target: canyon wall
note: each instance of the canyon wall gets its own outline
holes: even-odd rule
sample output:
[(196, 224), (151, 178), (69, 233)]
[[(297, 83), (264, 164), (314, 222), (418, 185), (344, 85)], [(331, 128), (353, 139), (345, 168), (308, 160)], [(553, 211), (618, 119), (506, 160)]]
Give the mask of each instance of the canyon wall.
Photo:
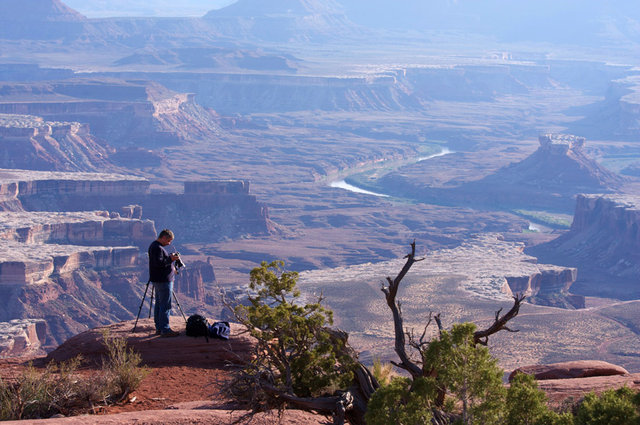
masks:
[[(149, 181), (140, 178), (114, 174), (48, 172), (0, 169), (0, 237), (5, 248), (0, 255), (0, 321), (19, 319), (43, 319), (47, 325), (42, 343), (43, 349), (49, 350), (69, 337), (87, 328), (133, 318), (141, 308), (140, 303), (148, 276), (148, 265), (144, 254), (150, 242), (157, 238), (156, 225), (173, 228), (181, 244), (199, 240), (209, 241), (225, 237), (269, 232), (268, 210), (249, 193), (249, 182), (239, 180), (186, 182), (183, 194), (157, 194), (149, 192)], [(183, 310), (189, 313), (212, 307), (215, 298), (208, 288), (216, 279), (213, 265), (210, 260), (190, 259), (185, 257), (187, 267), (176, 277), (175, 286)], [(20, 343), (14, 337), (12, 342), (6, 342), (6, 352), (15, 354)]]
[[(73, 180), (46, 180), (15, 183), (2, 183), (2, 175), (0, 171), (0, 194), (5, 194), (5, 200), (18, 200), (25, 209), (32, 211), (80, 211), (92, 208), (119, 212), (124, 205), (139, 205), (147, 218), (155, 222), (158, 228), (170, 228), (184, 241), (213, 241), (245, 234), (268, 234), (271, 230), (268, 208), (249, 193), (249, 181), (186, 182), (184, 194), (161, 194), (149, 193), (148, 189), (149, 183), (143, 179), (101, 181)], [(103, 224), (114, 229), (125, 224), (117, 221), (110, 221)], [(10, 203), (5, 209), (11, 209), (14, 205)]]
[(90, 132), (88, 125), (71, 122), (46, 122), (37, 117), (22, 115), (8, 115), (0, 114), (0, 168), (27, 168), (35, 170), (80, 171), (96, 171), (108, 167), (109, 163), (107, 159), (111, 152), (108, 148), (100, 144)]
[[(177, 144), (188, 138), (215, 138), (219, 132), (218, 117), (214, 112), (200, 106), (195, 102), (193, 94), (173, 92), (158, 84), (146, 81), (130, 81), (107, 79), (81, 79), (28, 84), (12, 83), (0, 83), (0, 114), (4, 114), (9, 123), (19, 121), (16, 117), (39, 118), (46, 121), (37, 132), (9, 129), (7, 137), (24, 137), (22, 145), (6, 147), (16, 150), (20, 147), (24, 150), (31, 144), (37, 143), (52, 151), (54, 143), (44, 137), (60, 138), (65, 145), (74, 146), (86, 156), (90, 153), (81, 149), (81, 139), (91, 147), (99, 141), (101, 146), (96, 146), (96, 154), (101, 152), (107, 156), (113, 154), (105, 144), (116, 147), (141, 148), (155, 148)], [(47, 135), (46, 124), (53, 129), (51, 135)], [(46, 165), (48, 161), (44, 157), (41, 162)], [(17, 124), (6, 124), (8, 128)]]
[(554, 263), (576, 266), (580, 269), (580, 274), (574, 287), (586, 295), (610, 296), (615, 298), (632, 299), (640, 296), (640, 287), (636, 284), (640, 278), (640, 199), (637, 195), (613, 194), (582, 194), (577, 197), (574, 219), (569, 231), (549, 243), (531, 248), (529, 252), (544, 261), (554, 260)]

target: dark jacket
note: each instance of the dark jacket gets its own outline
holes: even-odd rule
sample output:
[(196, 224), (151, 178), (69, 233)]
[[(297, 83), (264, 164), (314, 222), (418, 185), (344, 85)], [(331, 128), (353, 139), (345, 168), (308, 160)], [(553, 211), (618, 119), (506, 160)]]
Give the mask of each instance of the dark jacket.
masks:
[(155, 241), (151, 243), (148, 250), (149, 260), (149, 280), (152, 282), (162, 283), (169, 282), (174, 280), (174, 269), (172, 266), (172, 261), (168, 252), (156, 239)]

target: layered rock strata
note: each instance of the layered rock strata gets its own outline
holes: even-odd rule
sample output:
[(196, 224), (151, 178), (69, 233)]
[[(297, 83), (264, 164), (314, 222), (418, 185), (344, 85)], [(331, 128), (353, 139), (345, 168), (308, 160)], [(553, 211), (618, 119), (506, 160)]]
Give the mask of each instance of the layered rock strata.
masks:
[[(132, 243), (137, 246), (144, 247), (155, 238), (155, 229), (152, 221), (133, 217), (135, 207), (129, 206), (117, 217), (111, 218), (112, 214), (107, 211), (73, 212), (0, 212), (0, 239), (30, 244), (41, 243), (91, 245), (127, 245)], [(138, 214), (141, 215), (141, 208), (139, 208)]]
[(637, 284), (640, 277), (640, 196), (620, 194), (582, 194), (577, 197), (574, 219), (569, 231), (549, 243), (531, 248), (527, 251), (546, 261), (552, 259), (558, 263), (576, 266), (582, 271), (575, 285), (583, 294), (606, 296), (627, 299), (637, 298), (640, 294), (640, 289)]
[[(151, 216), (160, 226), (173, 228), (183, 244), (196, 239), (209, 240), (241, 234), (269, 231), (268, 210), (249, 193), (249, 182), (236, 180), (185, 183), (185, 194), (150, 194), (148, 181), (135, 177), (113, 174), (46, 172), (22, 170), (0, 170), (0, 219), (0, 236), (4, 249), (0, 256), (0, 290), (3, 294), (0, 310), (0, 320), (43, 318), (48, 325), (44, 345), (47, 350), (89, 326), (96, 326), (133, 317), (142, 308), (141, 301), (147, 278), (147, 261), (142, 254), (156, 235), (155, 223), (142, 216)], [(187, 267), (176, 277), (175, 290), (185, 311), (205, 308), (212, 298), (205, 288), (215, 281), (215, 271), (210, 261), (192, 261), (186, 258)]]
[(177, 144), (188, 138), (212, 138), (219, 134), (218, 116), (210, 110), (202, 107), (195, 102), (193, 93), (176, 93), (156, 83), (150, 82), (117, 80), (109, 79), (88, 79), (41, 82), (28, 84), (16, 83), (4, 83), (0, 92), (0, 114), (19, 116), (34, 116), (50, 122), (69, 121), (86, 124), (82, 129), (91, 129), (91, 139), (96, 138), (115, 147), (140, 147), (155, 148)]
[(33, 356), (43, 354), (42, 347), (45, 340), (47, 327), (45, 321), (40, 319), (16, 319), (8, 322), (0, 322), (0, 358), (27, 356)]
[[(185, 183), (185, 190), (183, 194), (172, 193), (158, 194), (150, 193), (148, 181), (138, 177), (113, 174), (86, 173), (45, 172), (22, 170), (0, 170), (0, 211), (68, 211), (109, 210), (111, 218), (116, 219), (121, 216), (141, 216), (142, 212), (161, 228), (170, 228), (179, 233), (182, 241), (213, 241), (228, 237), (235, 237), (245, 234), (268, 234), (271, 230), (267, 207), (249, 193), (249, 182), (240, 180), (228, 180)], [(145, 238), (148, 228), (144, 223), (135, 224), (123, 221), (105, 221), (103, 225), (114, 229), (131, 224), (135, 235)], [(95, 223), (96, 228), (102, 225)]]
[[(109, 198), (113, 200), (118, 209), (124, 204), (135, 204), (135, 202), (123, 202), (123, 199), (134, 199), (149, 192), (149, 182), (142, 178), (117, 174), (97, 173), (78, 173), (24, 170), (15, 169), (0, 169), (0, 210), (30, 209), (27, 204), (32, 200), (39, 200), (42, 204), (45, 200), (54, 206), (57, 201), (62, 201), (66, 198), (72, 198), (79, 204), (71, 210), (80, 210), (97, 209), (82, 201), (91, 201), (91, 199)], [(55, 207), (49, 211), (57, 211)]]
[(45, 244), (27, 244), (7, 241), (3, 245), (4, 249), (0, 254), (0, 285), (25, 285), (41, 283), (45, 283), (54, 275), (68, 274), (78, 269), (85, 268), (97, 269), (133, 267), (137, 265), (139, 249), (135, 247), (91, 247), (71, 245)]
[(108, 157), (111, 151), (100, 144), (90, 132), (88, 125), (72, 122), (48, 122), (39, 117), (19, 115), (8, 115), (0, 114), (0, 167), (9, 168), (26, 168), (38, 170), (79, 171), (95, 171), (109, 167)]

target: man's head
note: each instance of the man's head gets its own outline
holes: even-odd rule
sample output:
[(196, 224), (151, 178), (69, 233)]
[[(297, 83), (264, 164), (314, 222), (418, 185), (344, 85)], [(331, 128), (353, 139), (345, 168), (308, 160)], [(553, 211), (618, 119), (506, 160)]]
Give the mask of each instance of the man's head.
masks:
[(172, 231), (168, 229), (163, 229), (159, 234), (157, 240), (162, 246), (165, 246), (170, 244), (174, 238), (174, 235)]

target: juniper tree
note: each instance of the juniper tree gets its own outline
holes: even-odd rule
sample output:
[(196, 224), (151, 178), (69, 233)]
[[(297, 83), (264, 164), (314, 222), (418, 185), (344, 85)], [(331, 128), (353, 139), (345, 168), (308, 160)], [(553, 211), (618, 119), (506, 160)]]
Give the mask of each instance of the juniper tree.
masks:
[[(375, 379), (357, 360), (357, 354), (347, 345), (347, 334), (330, 328), (333, 323), (333, 312), (322, 305), (322, 295), (311, 302), (303, 302), (297, 287), (298, 272), (284, 271), (284, 261), (276, 261), (269, 263), (265, 262), (251, 271), (249, 288), (252, 292), (248, 295), (249, 305), (237, 305), (233, 310), (236, 319), (245, 326), (257, 342), (254, 358), (248, 365), (238, 372), (229, 387), (235, 396), (248, 402), (253, 411), (288, 405), (334, 414), (336, 423), (341, 423), (347, 410), (353, 411), (351, 421), (355, 423), (362, 423), (368, 397), (377, 387)], [(355, 381), (358, 389), (352, 388)]]

